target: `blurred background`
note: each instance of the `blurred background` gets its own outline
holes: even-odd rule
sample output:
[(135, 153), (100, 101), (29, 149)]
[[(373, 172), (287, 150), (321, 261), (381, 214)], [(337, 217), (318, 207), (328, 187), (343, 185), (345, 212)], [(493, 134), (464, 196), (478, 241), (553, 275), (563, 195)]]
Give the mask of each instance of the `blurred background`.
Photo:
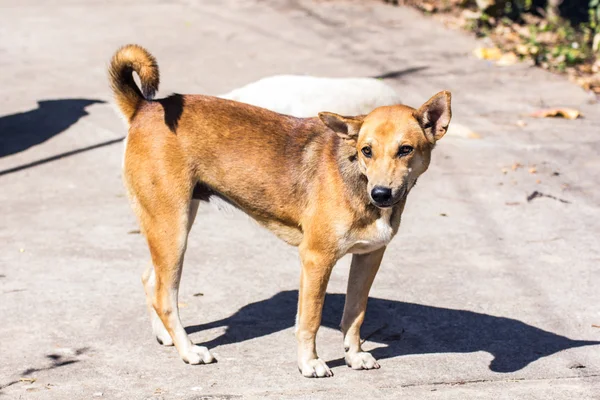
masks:
[[(598, 93), (598, 1), (458, 1), (388, 2), (377, 0), (148, 0), (24, 0), (0, 2), (0, 338), (0, 397), (31, 399), (123, 398), (127, 399), (340, 398), (561, 398), (595, 399), (600, 389), (600, 268), (600, 153)], [(336, 375), (332, 379), (306, 380), (297, 372), (294, 329), (299, 271), (298, 253), (235, 211), (201, 208), (189, 241), (180, 296), (181, 317), (193, 341), (210, 346), (219, 363), (194, 367), (183, 364), (174, 349), (158, 346), (151, 332), (140, 276), (149, 261), (148, 249), (128, 204), (120, 173), (126, 127), (111, 102), (106, 70), (111, 55), (125, 43), (139, 43), (156, 56), (161, 72), (160, 98), (174, 92), (223, 95), (264, 78), (282, 75), (329, 78), (368, 78), (406, 104), (417, 107), (442, 89), (453, 93), (453, 118), (449, 133), (437, 144), (430, 168), (408, 200), (400, 232), (389, 247), (372, 290), (362, 335), (383, 368), (376, 371), (353, 371), (345, 367), (339, 326), (350, 260), (342, 259), (333, 272), (318, 341), (319, 353)], [(304, 110), (322, 100), (366, 107), (380, 92), (335, 80), (337, 87), (310, 85), (310, 96), (289, 95), (299, 88), (285, 83), (254, 91), (277, 107), (297, 106)]]

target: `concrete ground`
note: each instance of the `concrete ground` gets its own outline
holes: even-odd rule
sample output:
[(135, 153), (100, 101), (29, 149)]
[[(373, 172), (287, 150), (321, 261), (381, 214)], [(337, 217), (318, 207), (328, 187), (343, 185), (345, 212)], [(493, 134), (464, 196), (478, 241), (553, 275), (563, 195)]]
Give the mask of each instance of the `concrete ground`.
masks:
[[(0, 399), (233, 399), (237, 398), (576, 399), (600, 399), (600, 109), (585, 92), (561, 77), (525, 66), (497, 67), (470, 55), (478, 41), (462, 33), (448, 30), (411, 9), (390, 7), (379, 1), (208, 0), (204, 1), (2, 0), (0, 10)], [(299, 271), (298, 253), (241, 215), (202, 208), (189, 243), (180, 298), (182, 317), (194, 341), (211, 346), (219, 363), (192, 367), (181, 362), (174, 349), (159, 346), (152, 337), (140, 276), (150, 257), (125, 196), (120, 172), (124, 126), (111, 105), (106, 76), (106, 63), (119, 45), (131, 42), (143, 44), (157, 56), (161, 70), (161, 95), (177, 92), (219, 94), (264, 76), (285, 72), (330, 76), (372, 76), (386, 73), (407, 104), (417, 106), (441, 89), (452, 90), (455, 131), (438, 143), (431, 167), (409, 199), (401, 231), (390, 246), (373, 289), (363, 335), (383, 368), (373, 371), (352, 371), (343, 365), (341, 335), (335, 328), (340, 319), (349, 260), (345, 259), (334, 270), (318, 342), (321, 356), (333, 367), (333, 379), (303, 379), (296, 369), (293, 328)], [(573, 106), (586, 115), (580, 120), (534, 119), (522, 116), (543, 106)], [(526, 199), (535, 191), (554, 197)]]

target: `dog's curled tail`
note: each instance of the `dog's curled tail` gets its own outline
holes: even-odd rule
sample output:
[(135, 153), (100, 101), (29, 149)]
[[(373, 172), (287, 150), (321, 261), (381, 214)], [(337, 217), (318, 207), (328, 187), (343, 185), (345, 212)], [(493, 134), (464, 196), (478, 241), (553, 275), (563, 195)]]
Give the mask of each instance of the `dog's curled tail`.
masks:
[[(146, 50), (140, 46), (134, 44), (130, 44), (122, 47), (115, 53), (111, 60), (109, 67), (109, 78), (111, 87), (114, 93), (116, 103), (122, 113), (128, 122), (130, 122), (138, 109), (145, 100), (151, 100), (158, 89), (159, 83), (159, 69), (155, 58)], [(141, 92), (136, 84), (133, 77), (133, 72), (137, 73), (141, 82)]]

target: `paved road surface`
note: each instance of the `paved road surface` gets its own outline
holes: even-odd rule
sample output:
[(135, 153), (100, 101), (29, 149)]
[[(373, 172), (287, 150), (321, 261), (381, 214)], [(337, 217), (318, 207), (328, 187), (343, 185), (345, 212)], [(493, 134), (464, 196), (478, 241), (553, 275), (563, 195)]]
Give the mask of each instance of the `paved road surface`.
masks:
[[(338, 398), (477, 399), (600, 399), (600, 327), (600, 259), (600, 110), (582, 90), (560, 77), (521, 65), (499, 68), (471, 56), (476, 40), (446, 28), (410, 9), (394, 8), (377, 1), (198, 1), (2, 0), (0, 10), (0, 398), (19, 399), (133, 399)], [(346, 259), (334, 270), (318, 342), (321, 356), (333, 367), (333, 379), (307, 380), (296, 370), (293, 328), (299, 271), (297, 252), (238, 214), (203, 208), (191, 235), (181, 293), (182, 317), (194, 341), (209, 344), (220, 361), (215, 365), (190, 367), (181, 362), (173, 348), (158, 347), (152, 336), (140, 279), (149, 254), (128, 205), (120, 177), (123, 125), (111, 105), (105, 70), (107, 61), (120, 44), (138, 42), (156, 54), (161, 68), (161, 96), (173, 91), (219, 94), (264, 76), (280, 73), (346, 76), (396, 75), (389, 81), (408, 104), (417, 106), (441, 89), (452, 90), (455, 131), (438, 144), (430, 170), (410, 197), (400, 233), (389, 248), (373, 290), (363, 335), (369, 335), (366, 345), (380, 360), (381, 370), (357, 372), (343, 366), (341, 335), (335, 328), (340, 319), (348, 266)], [(536, 120), (521, 116), (543, 106), (577, 106), (587, 118), (579, 120)], [(534, 190), (566, 201), (545, 197), (525, 200)], [(478, 134), (480, 139), (469, 138), (468, 130)]]

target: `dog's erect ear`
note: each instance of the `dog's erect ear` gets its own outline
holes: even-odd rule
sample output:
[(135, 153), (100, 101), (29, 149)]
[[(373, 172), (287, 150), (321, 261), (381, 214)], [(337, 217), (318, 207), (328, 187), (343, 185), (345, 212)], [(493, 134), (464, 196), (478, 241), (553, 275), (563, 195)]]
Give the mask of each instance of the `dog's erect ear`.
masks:
[(328, 127), (332, 130), (337, 133), (337, 135), (343, 139), (352, 141), (357, 139), (359, 131), (362, 125), (365, 116), (347, 117), (328, 112), (321, 112), (319, 115), (320, 120)]
[(448, 128), (451, 118), (451, 93), (447, 91), (442, 91), (435, 95), (419, 108), (414, 115), (424, 130), (428, 140), (433, 144), (444, 136)]

